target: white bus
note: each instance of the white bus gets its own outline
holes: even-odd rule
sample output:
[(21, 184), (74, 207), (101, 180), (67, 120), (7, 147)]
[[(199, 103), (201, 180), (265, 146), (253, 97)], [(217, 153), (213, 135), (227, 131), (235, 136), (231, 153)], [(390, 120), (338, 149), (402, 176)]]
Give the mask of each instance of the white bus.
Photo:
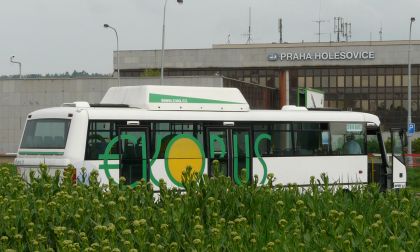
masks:
[[(388, 158), (384, 146), (378, 117), (372, 114), (346, 111), (312, 111), (302, 107), (286, 106), (281, 110), (251, 110), (239, 90), (231, 88), (153, 86), (111, 87), (100, 103), (74, 102), (57, 107), (39, 110), (29, 113), (15, 163), (20, 173), (25, 176), (42, 163), (48, 165), (51, 173), (66, 168), (69, 163), (75, 166), (79, 178), (82, 166), (86, 168), (88, 174), (95, 169), (99, 171), (101, 183), (118, 182), (123, 175), (129, 184), (136, 184), (141, 178), (151, 182), (157, 187), (161, 178), (171, 187), (182, 187), (182, 172), (189, 166), (199, 174), (215, 174), (213, 161), (218, 160), (220, 173), (229, 176), (237, 183), (241, 183), (240, 172), (245, 168), (247, 181), (254, 180), (256, 174), (259, 184), (267, 184), (267, 175), (272, 173), (276, 179), (274, 183), (308, 185), (312, 176), (318, 178), (325, 172), (331, 182), (344, 185), (363, 184), (374, 182), (379, 183), (382, 188), (402, 188), (406, 186), (406, 169), (402, 158), (403, 140), (401, 132), (393, 131), (391, 135), (394, 145), (392, 158)], [(376, 145), (377, 155), (368, 154), (368, 146)]]

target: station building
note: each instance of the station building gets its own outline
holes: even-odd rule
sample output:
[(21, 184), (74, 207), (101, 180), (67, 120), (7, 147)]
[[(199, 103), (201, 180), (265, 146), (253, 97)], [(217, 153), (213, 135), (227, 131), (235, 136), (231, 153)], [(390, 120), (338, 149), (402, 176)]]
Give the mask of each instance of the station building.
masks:
[[(205, 49), (174, 49), (165, 51), (164, 68), (164, 76), (221, 76), (225, 86), (238, 87), (244, 94), (252, 108), (278, 109), (285, 104), (296, 104), (298, 88), (309, 88), (321, 90), (325, 95), (325, 106), (339, 109), (369, 112), (379, 116), (385, 129), (392, 127), (406, 127), (407, 118), (408, 82), (408, 53), (409, 45), (408, 41), (369, 41), (363, 42), (290, 43), (254, 44), (235, 44), (215, 45), (211, 48)], [(149, 75), (153, 71), (159, 71), (161, 64), (160, 59), (161, 55), (160, 50), (133, 50), (131, 51), (120, 51), (120, 71), (122, 77), (132, 77), (136, 78)], [(419, 101), (420, 97), (420, 41), (416, 40), (411, 43), (412, 122), (420, 123)], [(114, 52), (114, 67), (116, 68), (116, 56)]]
[[(370, 112), (379, 116), (384, 130), (394, 127), (406, 127), (407, 120), (408, 80), (408, 41), (375, 41), (367, 42), (295, 43), (218, 45), (205, 49), (182, 49), (166, 50), (164, 64), (165, 85), (207, 86), (222, 87), (236, 87), (240, 89), (252, 109), (278, 109), (287, 104), (297, 104), (297, 92), (299, 88), (309, 88), (321, 90), (325, 95), (325, 106), (338, 109)], [(119, 84), (115, 76), (106, 78), (8, 79), (0, 80), (0, 164), (4, 153), (16, 153), (28, 113), (41, 108), (59, 106), (63, 103), (83, 100), (93, 103), (99, 102), (108, 88)], [(159, 75), (161, 51), (157, 50), (120, 51), (121, 85), (160, 85)], [(420, 40), (411, 41), (412, 121), (420, 125)], [(117, 69), (117, 55), (114, 51), (114, 69)]]

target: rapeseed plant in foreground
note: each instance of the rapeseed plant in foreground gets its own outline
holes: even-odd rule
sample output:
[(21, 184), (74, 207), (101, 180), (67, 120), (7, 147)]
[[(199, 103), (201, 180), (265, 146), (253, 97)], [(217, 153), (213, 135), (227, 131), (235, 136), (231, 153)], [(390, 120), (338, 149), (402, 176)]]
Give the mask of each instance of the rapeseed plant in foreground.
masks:
[(72, 169), (68, 169), (62, 177), (58, 173), (52, 177), (47, 175), (47, 167), (40, 166), (40, 176), (31, 175), (31, 180), (28, 184), (8, 168), (0, 168), (0, 250), (31, 251), (263, 251), (351, 251), (355, 250), (368, 251), (374, 250), (395, 251), (420, 251), (420, 203), (414, 194), (404, 190), (381, 193), (376, 185), (345, 190), (329, 185), (327, 177), (322, 181), (313, 180), (310, 187), (302, 189), (294, 185), (274, 186), (274, 176), (268, 176), (268, 185), (258, 187), (256, 183), (246, 183), (243, 175), (241, 185), (234, 184), (231, 179), (218, 174), (214, 177), (200, 177), (187, 171), (184, 175), (184, 192), (168, 188), (162, 180), (158, 200), (150, 184), (141, 180), (135, 188), (121, 184), (99, 185), (97, 173), (90, 174), (89, 183), (74, 183)]

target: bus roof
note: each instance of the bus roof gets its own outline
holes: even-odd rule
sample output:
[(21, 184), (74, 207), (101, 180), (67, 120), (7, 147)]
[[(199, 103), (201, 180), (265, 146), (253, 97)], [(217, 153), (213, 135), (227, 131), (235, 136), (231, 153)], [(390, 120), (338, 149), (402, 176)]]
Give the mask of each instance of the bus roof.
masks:
[(142, 86), (134, 86), (110, 87), (100, 103), (103, 104), (124, 104), (130, 107), (151, 110), (181, 111), (185, 110), (194, 111), (249, 111), (249, 106), (246, 100), (240, 91), (236, 88), (207, 87), (185, 86), (167, 86), (146, 85)]
[(379, 118), (375, 115), (367, 113), (347, 111), (315, 111), (301, 110), (297, 107), (295, 111), (289, 107), (287, 110), (251, 110), (247, 112), (226, 112), (204, 111), (153, 111), (144, 109), (132, 108), (124, 108), (114, 107), (110, 108), (100, 107), (88, 107), (84, 108), (66, 107), (57, 107), (55, 108), (49, 108), (35, 111), (30, 114), (32, 119), (43, 118), (67, 118), (69, 113), (76, 113), (80, 111), (87, 111), (90, 120), (139, 120), (152, 121), (156, 120), (169, 121), (221, 121), (226, 122), (243, 121), (284, 121), (291, 122), (296, 121), (333, 122), (366, 122), (373, 123), (379, 126), (380, 122)]
[(192, 121), (221, 121), (226, 122), (243, 121), (286, 121), (291, 122), (295, 121), (340, 122), (366, 122), (373, 123), (379, 126), (380, 122), (378, 117), (367, 113), (344, 111), (308, 111), (305, 107), (284, 106), (282, 110), (250, 110), (247, 102), (239, 90), (234, 88), (181, 86), (133, 86), (111, 87), (100, 102), (101, 106), (90, 106), (88, 102), (79, 101), (71, 103), (65, 103), (62, 107), (39, 110), (31, 113), (32, 118), (69, 118), (71, 113), (87, 111), (90, 120), (135, 120)]

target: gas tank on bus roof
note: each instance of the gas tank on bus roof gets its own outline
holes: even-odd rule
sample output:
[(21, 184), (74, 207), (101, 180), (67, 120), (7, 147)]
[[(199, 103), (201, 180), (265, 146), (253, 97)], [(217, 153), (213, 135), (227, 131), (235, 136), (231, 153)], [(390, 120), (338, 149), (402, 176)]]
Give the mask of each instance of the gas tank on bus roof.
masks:
[(100, 103), (103, 104), (125, 104), (130, 107), (151, 110), (178, 111), (182, 110), (193, 111), (249, 111), (249, 105), (239, 90), (235, 88), (203, 87), (181, 86), (157, 86), (147, 85), (143, 86), (134, 86), (110, 87)]

